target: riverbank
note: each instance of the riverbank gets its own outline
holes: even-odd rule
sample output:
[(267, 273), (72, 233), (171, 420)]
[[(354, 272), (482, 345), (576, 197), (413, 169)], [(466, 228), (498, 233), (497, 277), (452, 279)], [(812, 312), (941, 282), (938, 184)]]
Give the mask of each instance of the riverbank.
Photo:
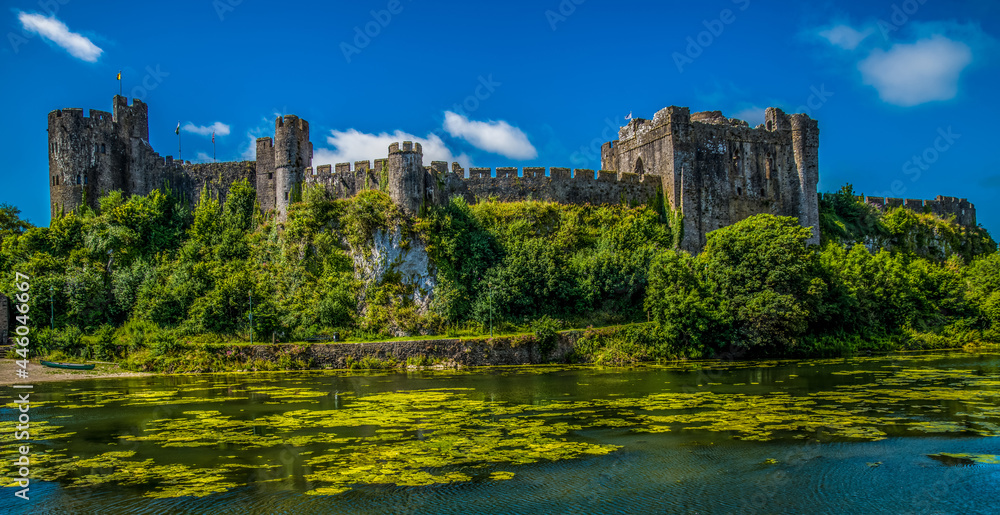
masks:
[(21, 384), (30, 384), (46, 382), (65, 381), (85, 379), (93, 379), (135, 377), (154, 375), (150, 373), (125, 370), (119, 364), (107, 363), (98, 363), (93, 370), (75, 370), (55, 369), (43, 366), (34, 361), (29, 362), (27, 368), (28, 378), (20, 379), (17, 375), (20, 368), (15, 359), (0, 359), (0, 385)]
[(529, 365), (551, 363), (584, 362), (588, 360), (576, 355), (577, 344), (586, 333), (582, 331), (567, 331), (542, 337), (530, 334), (489, 338), (475, 338), (463, 339), (452, 338), (353, 343), (235, 344), (184, 344), (169, 352), (156, 352), (150, 349), (142, 349), (127, 356), (120, 362), (124, 369), (135, 371), (183, 373), (189, 372), (253, 371), (324, 369), (377, 370), (423, 367), (454, 368), (488, 366)]
[[(31, 377), (45, 377), (53, 380), (126, 376), (131, 373), (197, 373), (308, 370), (395, 370), (427, 368), (454, 368), (577, 363), (604, 366), (627, 366), (639, 363), (700, 359), (741, 360), (763, 358), (795, 358), (799, 359), (875, 355), (901, 351), (939, 350), (966, 347), (981, 348), (985, 343), (972, 344), (958, 340), (917, 334), (867, 338), (855, 337), (806, 342), (793, 354), (751, 353), (739, 347), (710, 351), (696, 348), (674, 348), (666, 344), (651, 323), (532, 334), (521, 334), (473, 338), (434, 338), (398, 339), (378, 342), (265, 344), (176, 342), (166, 349), (162, 347), (140, 348), (120, 358), (118, 364), (101, 364), (93, 371), (59, 371), (35, 366)], [(12, 360), (7, 371), (0, 371), (7, 378), (16, 378)], [(44, 359), (63, 361), (67, 357), (57, 353)]]

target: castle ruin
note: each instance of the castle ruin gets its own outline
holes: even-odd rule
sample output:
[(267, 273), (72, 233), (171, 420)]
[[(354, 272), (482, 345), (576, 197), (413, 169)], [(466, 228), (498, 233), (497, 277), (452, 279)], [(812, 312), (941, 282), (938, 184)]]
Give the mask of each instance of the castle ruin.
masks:
[[(85, 204), (95, 207), (99, 196), (113, 190), (142, 195), (166, 186), (195, 204), (203, 190), (223, 199), (233, 183), (245, 179), (255, 186), (261, 210), (275, 212), (281, 221), (304, 186), (321, 185), (337, 198), (349, 198), (366, 189), (383, 189), (406, 213), (417, 214), (425, 205), (440, 204), (458, 194), (471, 203), (488, 197), (502, 201), (534, 200), (578, 204), (637, 204), (655, 201), (660, 195), (670, 209), (683, 214), (682, 249), (697, 253), (705, 245), (707, 233), (759, 213), (798, 217), (802, 225), (814, 229), (810, 243), (818, 243), (818, 162), (819, 130), (816, 121), (803, 114), (788, 115), (773, 107), (766, 110), (765, 123), (753, 129), (743, 120), (729, 119), (717, 111), (690, 114), (687, 108), (671, 106), (658, 111), (652, 120), (634, 119), (619, 131), (619, 139), (602, 146), (602, 170), (546, 168), (471, 168), (467, 171), (458, 164), (436, 161), (425, 167), (420, 143), (392, 143), (385, 158), (313, 167), (308, 122), (291, 114), (276, 118), (274, 136), (256, 139), (256, 161), (191, 164), (160, 156), (149, 144), (147, 106), (142, 101), (115, 95), (112, 113), (74, 108), (51, 111), (48, 119), (51, 210), (54, 218)], [(904, 205), (932, 206), (934, 212), (957, 214), (959, 222), (975, 226), (975, 209), (964, 199), (940, 198), (936, 201), (899, 201)]]

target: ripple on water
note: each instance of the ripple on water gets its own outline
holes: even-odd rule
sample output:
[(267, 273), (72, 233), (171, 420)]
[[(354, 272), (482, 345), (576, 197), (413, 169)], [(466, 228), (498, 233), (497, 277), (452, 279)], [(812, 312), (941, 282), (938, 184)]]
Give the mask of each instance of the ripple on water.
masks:
[[(908, 503), (907, 497), (920, 498), (919, 483), (933, 484), (945, 464), (927, 456), (994, 456), (996, 448), (971, 448), (981, 437), (1000, 435), (995, 356), (976, 363), (963, 355), (958, 366), (946, 366), (925, 357), (798, 364), (787, 362), (704, 366), (713, 377), (692, 390), (690, 371), (679, 374), (667, 367), (593, 373), (581, 368), (426, 377), (380, 375), (376, 382), (357, 377), (311, 375), (304, 379), (269, 375), (254, 383), (245, 376), (186, 382), (173, 377), (170, 390), (104, 387), (99, 391), (52, 392), (43, 400), (35, 437), (55, 453), (38, 467), (41, 476), (48, 474), (54, 505), (73, 513), (103, 506), (130, 513), (182, 511), (223, 513), (432, 512), (546, 513), (574, 506), (579, 513), (690, 511), (816, 511), (808, 507), (835, 506), (857, 513)], [(957, 468), (970, 485), (997, 474), (981, 457), (977, 466)], [(974, 510), (975, 493), (952, 501)], [(246, 482), (249, 471), (272, 482)], [(962, 439), (912, 437), (962, 434)], [(10, 438), (10, 427), (0, 427), (0, 438)], [(99, 471), (79, 470), (82, 463)]]

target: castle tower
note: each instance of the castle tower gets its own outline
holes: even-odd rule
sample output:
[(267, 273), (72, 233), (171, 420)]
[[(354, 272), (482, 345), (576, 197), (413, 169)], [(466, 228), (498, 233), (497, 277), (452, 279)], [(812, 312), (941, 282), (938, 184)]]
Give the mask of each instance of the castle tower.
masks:
[(69, 108), (51, 111), (48, 115), (50, 215), (56, 217), (79, 208), (85, 202), (93, 208), (102, 193), (123, 187), (127, 156), (127, 150), (120, 139), (118, 128), (111, 113), (90, 109), (89, 116), (85, 116), (82, 108)]
[[(126, 195), (135, 194), (145, 194), (160, 185), (150, 183), (149, 172), (149, 163), (144, 162), (144, 158), (152, 152), (149, 142), (148, 119), (148, 106), (139, 99), (134, 98), (130, 107), (125, 96), (116, 95), (113, 100), (114, 121), (117, 127), (118, 139), (124, 149), (125, 168), (126, 172), (122, 182), (116, 189), (121, 189)], [(143, 152), (142, 147), (148, 147), (149, 152)]]
[(400, 147), (400, 143), (394, 143), (389, 146), (388, 167), (388, 192), (393, 201), (405, 212), (412, 215), (419, 213), (420, 209), (424, 202), (427, 183), (426, 177), (427, 173), (422, 164), (422, 146), (405, 140)]
[(275, 209), (276, 205), (274, 155), (274, 143), (272, 137), (264, 137), (256, 139), (256, 171), (255, 184), (257, 195), (258, 204), (264, 212)]
[(816, 245), (820, 244), (818, 201), (817, 189), (818, 185), (818, 159), (819, 137), (818, 123), (805, 114), (790, 115), (793, 151), (796, 169), (798, 173), (798, 185), (800, 189), (799, 208), (799, 218), (801, 225), (812, 228), (812, 236), (807, 242)]
[(309, 126), (307, 121), (300, 119), (294, 115), (286, 115), (275, 120), (275, 135), (273, 151), (274, 159), (274, 185), (275, 205), (279, 220), (284, 220), (287, 215), (289, 205), (301, 199), (301, 189), (304, 182), (304, 170), (312, 164), (312, 145), (309, 140)]

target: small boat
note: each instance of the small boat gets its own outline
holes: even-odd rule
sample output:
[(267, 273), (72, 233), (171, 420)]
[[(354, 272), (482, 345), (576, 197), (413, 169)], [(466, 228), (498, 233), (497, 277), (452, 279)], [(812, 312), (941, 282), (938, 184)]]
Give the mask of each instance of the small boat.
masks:
[(73, 370), (91, 370), (95, 368), (95, 364), (81, 364), (67, 363), (51, 362), (40, 360), (40, 363), (44, 366), (52, 368), (68, 369)]

